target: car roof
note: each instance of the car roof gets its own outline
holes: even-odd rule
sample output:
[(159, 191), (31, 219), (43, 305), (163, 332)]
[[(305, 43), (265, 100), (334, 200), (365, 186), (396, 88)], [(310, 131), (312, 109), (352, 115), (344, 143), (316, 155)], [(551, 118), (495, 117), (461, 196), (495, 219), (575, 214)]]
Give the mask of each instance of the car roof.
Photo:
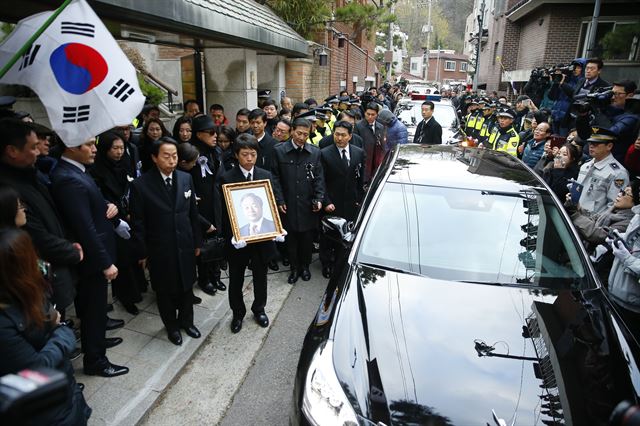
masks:
[(546, 187), (533, 171), (525, 166), (521, 161), (511, 155), (493, 150), (442, 145), (430, 145), (406, 144), (396, 146), (397, 156), (390, 166), (392, 169), (387, 181), (396, 183), (482, 190), (508, 192), (517, 192), (534, 188), (541, 189), (546, 192)]

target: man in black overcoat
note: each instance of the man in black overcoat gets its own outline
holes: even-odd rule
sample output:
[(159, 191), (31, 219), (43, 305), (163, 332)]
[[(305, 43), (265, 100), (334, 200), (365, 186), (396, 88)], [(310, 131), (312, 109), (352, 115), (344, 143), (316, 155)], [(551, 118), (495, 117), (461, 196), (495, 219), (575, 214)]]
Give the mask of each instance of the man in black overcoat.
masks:
[(324, 178), (319, 148), (307, 142), (311, 129), (311, 124), (307, 119), (298, 118), (293, 122), (292, 139), (277, 145), (273, 150), (273, 154), (271, 170), (273, 177), (272, 181), (277, 204), (280, 211), (284, 227), (288, 231), (287, 246), (291, 268), (288, 282), (294, 284), (300, 276), (305, 282), (311, 278), (309, 267), (311, 260), (313, 242), (315, 234), (319, 226), (319, 213), (321, 209), (325, 191)]
[(155, 166), (142, 176), (131, 183), (130, 208), (134, 241), (139, 252), (139, 259), (148, 266), (152, 286), (156, 293), (160, 316), (167, 330), (169, 340), (176, 345), (182, 345), (181, 327), (190, 337), (199, 338), (200, 333), (193, 323), (192, 288), (196, 278), (196, 260), (201, 244), (201, 236), (193, 182), (190, 175), (176, 169), (177, 161), (177, 144), (172, 138), (164, 137), (152, 145), (151, 156)]
[(432, 101), (424, 101), (421, 106), (421, 112), (423, 119), (418, 125), (415, 132), (413, 143), (422, 144), (442, 144), (442, 127), (433, 116), (435, 105)]
[(381, 163), (385, 155), (384, 146), (384, 126), (377, 121), (378, 113), (378, 104), (372, 102), (367, 104), (364, 113), (365, 118), (357, 122), (354, 128), (354, 133), (363, 138), (363, 147), (366, 157), (364, 180), (367, 185), (370, 181)]
[[(217, 148), (216, 126), (212, 118), (207, 114), (194, 118), (192, 126), (193, 136), (190, 142), (197, 148), (200, 154), (195, 165), (190, 171), (196, 195), (198, 199), (197, 205), (199, 214), (212, 225), (207, 232), (207, 236), (218, 233), (221, 226), (221, 201), (216, 190), (216, 182), (224, 171)], [(205, 293), (213, 295), (218, 291), (226, 291), (226, 286), (220, 279), (221, 273), (219, 261), (204, 262), (199, 257), (197, 261), (198, 285)]]
[[(227, 244), (225, 248), (229, 266), (229, 301), (233, 316), (231, 324), (231, 330), (234, 334), (240, 331), (246, 311), (242, 292), (246, 267), (251, 264), (254, 294), (254, 301), (251, 307), (256, 322), (262, 327), (268, 327), (269, 320), (265, 312), (265, 307), (267, 300), (267, 279), (268, 263), (278, 255), (274, 241), (266, 241), (247, 244), (244, 240), (236, 241), (233, 237), (228, 211), (225, 203), (223, 218), (223, 231)], [(224, 184), (266, 179), (271, 180), (271, 173), (255, 165), (258, 155), (259, 146), (255, 137), (247, 134), (242, 134), (237, 137), (233, 147), (239, 166), (226, 172), (220, 180), (220, 192)], [(278, 241), (284, 241), (284, 237), (278, 237)]]
[(84, 354), (83, 363), (85, 374), (111, 377), (126, 374), (129, 368), (110, 363), (106, 356), (105, 334), (107, 323), (107, 283), (117, 277), (115, 236), (113, 226), (110, 220), (118, 214), (117, 206), (107, 202), (93, 179), (87, 172), (86, 167), (94, 164), (96, 152), (95, 137), (77, 147), (65, 147), (61, 159), (51, 174), (52, 194), (68, 231), (79, 241), (84, 251), (84, 259), (79, 265), (79, 281), (76, 302), (76, 310), (81, 320), (81, 343)]
[(38, 151), (37, 147), (38, 141), (37, 136), (29, 124), (16, 119), (6, 118), (0, 121), (0, 182), (12, 187), (18, 191), (21, 200), (26, 207), (27, 222), (24, 228), (30, 235), (40, 258), (50, 263), (52, 270), (52, 289), (51, 302), (57, 305), (56, 309), (64, 316), (64, 311), (74, 300), (76, 294), (75, 283), (75, 266), (84, 258), (80, 244), (69, 241), (66, 237), (60, 216), (48, 189), (37, 176), (41, 173), (35, 167)]
[[(324, 202), (324, 213), (341, 217), (350, 221), (355, 221), (364, 193), (364, 173), (365, 155), (364, 150), (350, 143), (352, 139), (353, 124), (343, 121), (339, 121), (334, 124), (334, 137), (335, 145), (322, 148), (321, 155), (326, 187)], [(323, 276), (328, 279), (331, 275), (335, 245), (321, 234), (320, 245), (320, 256)]]

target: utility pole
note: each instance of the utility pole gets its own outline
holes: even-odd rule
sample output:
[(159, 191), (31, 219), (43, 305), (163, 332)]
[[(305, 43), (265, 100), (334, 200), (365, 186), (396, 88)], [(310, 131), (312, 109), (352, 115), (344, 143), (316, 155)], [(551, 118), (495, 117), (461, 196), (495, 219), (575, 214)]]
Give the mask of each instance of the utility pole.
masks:
[(587, 46), (586, 55), (587, 58), (590, 58), (594, 56), (594, 52), (596, 40), (595, 40), (599, 18), (600, 12), (601, 0), (595, 0), (594, 10), (590, 30), (588, 34), (586, 45)]
[(428, 19), (427, 24), (422, 26), (422, 33), (427, 33), (427, 39), (426, 46), (423, 47), (424, 52), (423, 55), (423, 78), (426, 82), (428, 78), (429, 57), (430, 41), (430, 37), (432, 32), (431, 19), (431, 12), (432, 0), (418, 0), (418, 7), (424, 7), (426, 4), (428, 7)]
[(480, 53), (481, 43), (483, 32), (483, 25), (485, 6), (485, 0), (482, 0), (481, 6), (479, 12), (477, 16), (478, 26), (476, 53), (475, 69), (473, 83), (473, 90), (477, 90), (478, 86), (479, 69), (480, 59)]
[[(391, 77), (393, 64), (393, 24), (390, 21), (388, 31), (387, 50), (390, 56), (389, 61), (386, 65), (386, 71), (387, 81), (391, 81)], [(395, 13), (394, 12), (394, 8), (392, 5), (391, 10), (391, 14)]]

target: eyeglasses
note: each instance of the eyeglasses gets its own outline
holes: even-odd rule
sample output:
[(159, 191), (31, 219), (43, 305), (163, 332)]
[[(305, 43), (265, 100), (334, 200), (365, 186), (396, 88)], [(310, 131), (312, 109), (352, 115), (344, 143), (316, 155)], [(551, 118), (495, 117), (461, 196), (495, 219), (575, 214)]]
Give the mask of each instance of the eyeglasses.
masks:
[(614, 90), (613, 95), (616, 96), (626, 96), (626, 93), (624, 92), (615, 92)]
[(619, 194), (620, 196), (624, 196), (631, 197), (633, 196), (631, 190), (629, 189), (630, 190), (624, 189), (626, 190), (621, 190)]

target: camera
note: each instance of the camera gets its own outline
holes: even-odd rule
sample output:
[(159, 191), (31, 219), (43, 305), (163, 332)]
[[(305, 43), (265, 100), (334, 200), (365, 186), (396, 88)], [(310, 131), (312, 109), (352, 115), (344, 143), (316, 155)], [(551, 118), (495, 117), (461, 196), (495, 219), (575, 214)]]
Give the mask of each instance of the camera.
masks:
[(574, 97), (574, 102), (571, 106), (571, 112), (573, 113), (584, 114), (599, 109), (604, 108), (610, 104), (613, 94), (612, 86), (599, 88), (595, 92), (584, 95), (581, 95)]
[(640, 410), (638, 406), (633, 404), (628, 401), (622, 401), (616, 406), (611, 414), (609, 421), (609, 424), (613, 426), (635, 426), (640, 425)]

